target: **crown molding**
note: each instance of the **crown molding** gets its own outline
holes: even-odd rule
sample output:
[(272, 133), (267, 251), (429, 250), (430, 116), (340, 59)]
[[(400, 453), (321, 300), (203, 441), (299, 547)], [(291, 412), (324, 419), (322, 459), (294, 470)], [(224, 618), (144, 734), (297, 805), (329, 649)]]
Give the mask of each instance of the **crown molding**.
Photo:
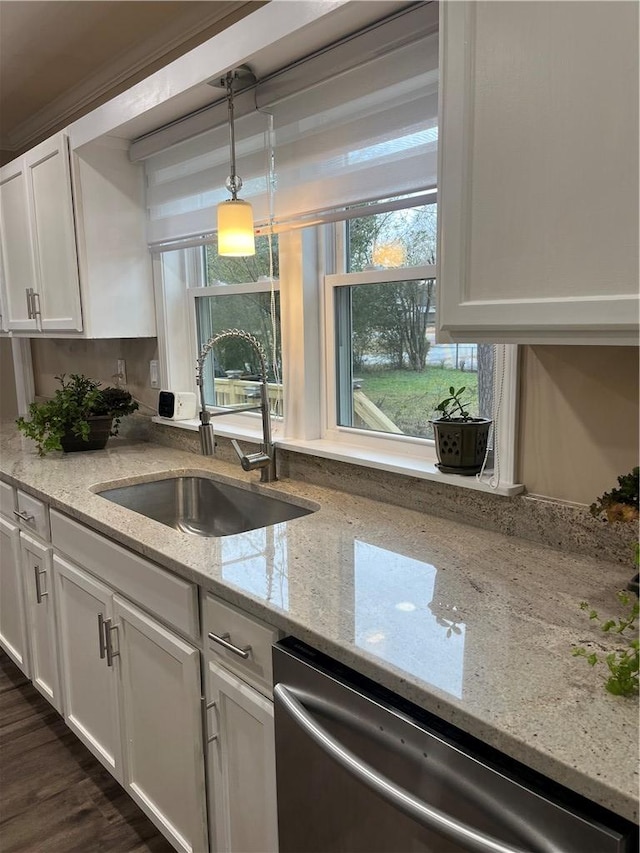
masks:
[(171, 25), (172, 32), (169, 37), (166, 30), (158, 32), (137, 46), (113, 57), (80, 83), (66, 91), (8, 133), (0, 133), (0, 147), (4, 152), (15, 152), (16, 156), (69, 124), (193, 47), (225, 29), (264, 4), (242, 0), (205, 4), (211, 8), (209, 15), (199, 15), (175, 32), (176, 24)]

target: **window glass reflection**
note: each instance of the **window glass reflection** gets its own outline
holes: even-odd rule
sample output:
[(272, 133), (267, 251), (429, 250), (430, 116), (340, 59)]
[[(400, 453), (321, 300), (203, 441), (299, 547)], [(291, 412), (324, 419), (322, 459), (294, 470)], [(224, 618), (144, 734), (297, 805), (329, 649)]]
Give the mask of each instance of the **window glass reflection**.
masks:
[(431, 565), (357, 540), (354, 544), (354, 573), (355, 641), (358, 646), (392, 664), (457, 697), (461, 698), (464, 660), (465, 624), (458, 619), (456, 610), (440, 601), (435, 588), (437, 569)]
[(278, 524), (244, 533), (240, 536), (232, 536), (221, 538), (222, 577), (253, 595), (286, 610), (289, 606), (288, 574), (285, 524)]

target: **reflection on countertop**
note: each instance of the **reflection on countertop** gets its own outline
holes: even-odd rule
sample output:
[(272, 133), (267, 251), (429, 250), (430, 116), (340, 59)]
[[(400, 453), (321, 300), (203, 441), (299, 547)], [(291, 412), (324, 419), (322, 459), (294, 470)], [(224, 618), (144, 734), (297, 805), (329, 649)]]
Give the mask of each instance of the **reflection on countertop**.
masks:
[[(432, 565), (355, 539), (352, 564), (342, 566), (342, 612), (345, 620), (352, 616), (352, 638), (356, 645), (398, 668), (458, 698), (462, 698), (465, 626), (455, 608), (451, 608), (437, 597), (436, 585), (437, 569)], [(222, 578), (255, 597), (289, 611), (287, 524), (278, 524), (267, 528), (220, 540), (220, 555)]]

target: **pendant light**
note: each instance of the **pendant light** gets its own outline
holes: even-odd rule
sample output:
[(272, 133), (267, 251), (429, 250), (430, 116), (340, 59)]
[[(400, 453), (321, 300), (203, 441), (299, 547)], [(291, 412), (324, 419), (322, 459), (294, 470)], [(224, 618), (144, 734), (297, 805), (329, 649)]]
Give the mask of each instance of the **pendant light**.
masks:
[(230, 174), (225, 183), (226, 188), (231, 194), (231, 199), (221, 202), (217, 208), (218, 255), (229, 257), (243, 257), (255, 255), (255, 245), (252, 207), (249, 202), (241, 200), (237, 195), (242, 186), (242, 180), (236, 173), (234, 118), (234, 88), (245, 87), (255, 82), (255, 76), (245, 65), (228, 72), (219, 84), (226, 89), (230, 138)]

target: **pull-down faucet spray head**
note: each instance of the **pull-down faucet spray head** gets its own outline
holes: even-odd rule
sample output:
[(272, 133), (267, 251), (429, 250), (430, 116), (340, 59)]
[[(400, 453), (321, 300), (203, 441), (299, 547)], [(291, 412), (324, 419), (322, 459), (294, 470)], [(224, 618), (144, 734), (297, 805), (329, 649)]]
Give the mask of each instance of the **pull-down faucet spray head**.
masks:
[(257, 469), (261, 469), (261, 482), (271, 482), (277, 479), (275, 464), (275, 447), (272, 441), (269, 396), (266, 362), (266, 355), (260, 343), (252, 334), (240, 329), (229, 329), (213, 335), (203, 346), (197, 360), (197, 369), (196, 380), (200, 393), (200, 423), (199, 430), (202, 455), (211, 456), (215, 454), (215, 442), (211, 417), (221, 416), (238, 412), (235, 408), (217, 412), (213, 414), (207, 411), (205, 401), (203, 371), (206, 358), (215, 345), (223, 339), (234, 338), (242, 340), (250, 344), (258, 356), (260, 366), (261, 398), (260, 407), (246, 407), (243, 411), (259, 409), (262, 416), (263, 440), (260, 452), (244, 454), (236, 441), (231, 441), (244, 470), (248, 471)]

